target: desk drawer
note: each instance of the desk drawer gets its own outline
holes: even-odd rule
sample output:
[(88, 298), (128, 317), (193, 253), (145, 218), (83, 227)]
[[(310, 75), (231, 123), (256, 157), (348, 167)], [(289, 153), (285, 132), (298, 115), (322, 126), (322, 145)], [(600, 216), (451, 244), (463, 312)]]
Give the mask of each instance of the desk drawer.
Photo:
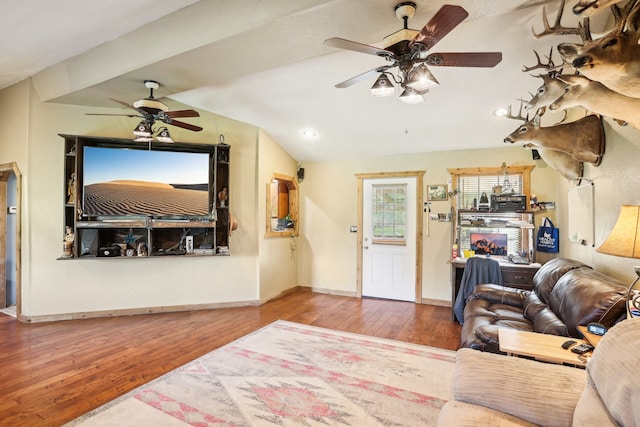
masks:
[(504, 285), (529, 290), (533, 288), (533, 277), (538, 269), (536, 268), (513, 267), (509, 266), (508, 268), (502, 268), (501, 271), (503, 279)]

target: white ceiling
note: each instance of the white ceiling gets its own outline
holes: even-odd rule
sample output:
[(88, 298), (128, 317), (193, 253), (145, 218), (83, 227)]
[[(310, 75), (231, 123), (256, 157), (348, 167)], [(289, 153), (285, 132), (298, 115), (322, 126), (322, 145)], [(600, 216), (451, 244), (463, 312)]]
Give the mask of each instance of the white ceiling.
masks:
[[(516, 121), (494, 116), (493, 111), (531, 95), (541, 81), (521, 71), (523, 65), (535, 63), (533, 48), (545, 55), (559, 40), (556, 36), (536, 40), (531, 34), (531, 26), (541, 29), (542, 3), (555, 13), (558, 0), (450, 0), (468, 10), (470, 16), (435, 46), (431, 52), (502, 51), (504, 60), (494, 68), (431, 67), (441, 85), (431, 90), (423, 104), (407, 105), (395, 98), (371, 98), (369, 89), (375, 78), (344, 89), (334, 89), (334, 84), (386, 63), (379, 57), (324, 46), (323, 40), (335, 36), (381, 47), (381, 39), (403, 27), (393, 13), (395, 0), (111, 0), (107, 2), (30, 0), (3, 5), (2, 24), (3, 36), (0, 42), (0, 89), (32, 76), (35, 89), (43, 101), (116, 108), (110, 97), (130, 102), (148, 96), (142, 81), (153, 78), (162, 84), (155, 97), (167, 96), (176, 101), (263, 128), (297, 160), (306, 161), (460, 149), (502, 147), (504, 137), (517, 127)], [(408, 27), (420, 30), (446, 1), (440, 0), (416, 0), (418, 8)], [(306, 141), (300, 132), (307, 127), (315, 129), (318, 137)], [(563, 23), (572, 24), (576, 21), (568, 10)]]

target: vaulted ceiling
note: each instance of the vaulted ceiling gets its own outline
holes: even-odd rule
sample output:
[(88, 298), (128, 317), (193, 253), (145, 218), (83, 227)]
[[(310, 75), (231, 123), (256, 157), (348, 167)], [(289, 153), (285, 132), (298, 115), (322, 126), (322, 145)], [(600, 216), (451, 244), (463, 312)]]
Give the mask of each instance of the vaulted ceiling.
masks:
[[(202, 0), (138, 1), (112, 0), (105, 2), (32, 0), (4, 5), (1, 19), (4, 34), (0, 43), (0, 89), (29, 77), (42, 101), (99, 107), (118, 108), (109, 98), (131, 102), (149, 95), (142, 82), (149, 78), (161, 83), (155, 95), (263, 128), (296, 159), (303, 161), (476, 148), (504, 147), (503, 138), (518, 126), (517, 122), (493, 115), (494, 111), (509, 104), (517, 105), (541, 84), (539, 79), (521, 71), (523, 66), (535, 63), (534, 49), (544, 55), (561, 40), (567, 42), (569, 36), (534, 39), (530, 28), (542, 29), (542, 4), (546, 4), (550, 14), (558, 11), (558, 0), (460, 0), (449, 2), (464, 7), (470, 16), (437, 44), (433, 51), (450, 52), (502, 51), (504, 60), (494, 68), (431, 67), (440, 85), (429, 92), (421, 104), (407, 105), (395, 97), (372, 99), (369, 89), (376, 77), (341, 90), (333, 85), (385, 63), (383, 58), (329, 47), (322, 42), (329, 37), (340, 37), (380, 47), (383, 38), (403, 27), (394, 14), (395, 0)], [(421, 29), (445, 2), (441, 0), (416, 0), (417, 10), (408, 28)], [(312, 127), (318, 135), (307, 141), (300, 132)], [(568, 10), (562, 23), (573, 25), (577, 21)]]

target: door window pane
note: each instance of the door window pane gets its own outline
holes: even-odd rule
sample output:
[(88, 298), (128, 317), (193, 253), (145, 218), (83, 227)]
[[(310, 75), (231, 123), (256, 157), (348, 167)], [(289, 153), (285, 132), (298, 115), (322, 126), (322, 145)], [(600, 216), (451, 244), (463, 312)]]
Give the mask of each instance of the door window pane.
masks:
[(406, 236), (405, 234), (406, 216), (406, 184), (384, 184), (380, 185), (373, 185), (372, 211), (373, 237), (374, 243), (404, 244)]

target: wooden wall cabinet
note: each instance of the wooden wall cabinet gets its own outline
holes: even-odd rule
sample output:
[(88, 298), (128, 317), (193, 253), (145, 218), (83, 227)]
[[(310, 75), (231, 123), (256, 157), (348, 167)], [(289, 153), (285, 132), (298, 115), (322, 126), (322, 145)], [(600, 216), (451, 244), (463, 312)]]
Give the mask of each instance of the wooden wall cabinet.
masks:
[[(63, 203), (64, 241), (71, 232), (74, 241), (70, 248), (64, 242), (62, 258), (77, 258), (105, 256), (105, 249), (110, 248), (121, 256), (150, 256), (173, 255), (195, 256), (202, 255), (229, 255), (230, 214), (229, 207), (232, 196), (229, 192), (230, 145), (224, 144), (208, 145), (184, 143), (164, 144), (154, 142), (143, 143), (122, 139), (68, 135), (60, 134), (64, 141), (64, 199)], [(180, 214), (179, 203), (166, 200), (166, 204), (175, 206), (176, 214), (157, 215), (132, 214), (91, 216), (85, 211), (84, 178), (84, 152), (87, 147), (99, 147), (134, 150), (154, 150), (174, 152), (201, 153), (208, 156), (207, 212)], [(136, 199), (129, 202), (135, 205)]]

